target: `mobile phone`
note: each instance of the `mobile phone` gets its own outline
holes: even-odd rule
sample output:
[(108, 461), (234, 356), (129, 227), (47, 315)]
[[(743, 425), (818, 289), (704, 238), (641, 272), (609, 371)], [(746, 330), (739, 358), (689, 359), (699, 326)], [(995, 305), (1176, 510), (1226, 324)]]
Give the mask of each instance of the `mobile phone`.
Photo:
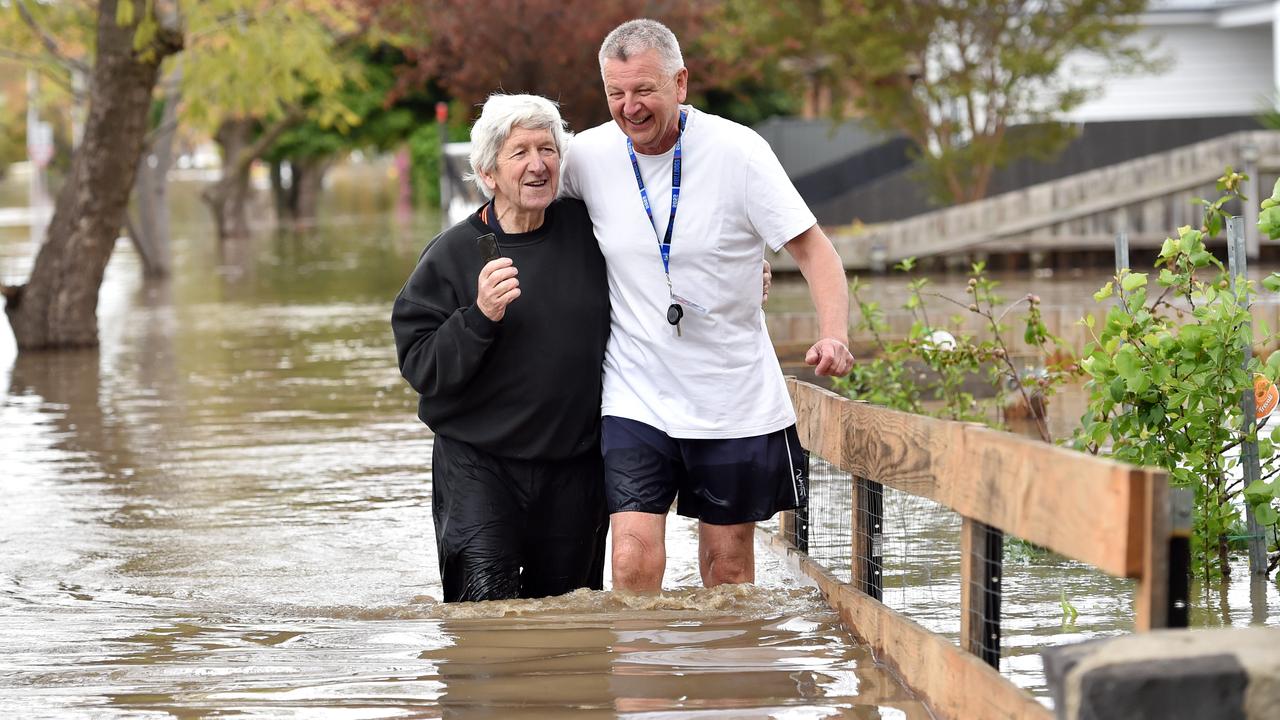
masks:
[(500, 257), (497, 240), (495, 234), (490, 233), (477, 238), (477, 245), (483, 261), (486, 264)]

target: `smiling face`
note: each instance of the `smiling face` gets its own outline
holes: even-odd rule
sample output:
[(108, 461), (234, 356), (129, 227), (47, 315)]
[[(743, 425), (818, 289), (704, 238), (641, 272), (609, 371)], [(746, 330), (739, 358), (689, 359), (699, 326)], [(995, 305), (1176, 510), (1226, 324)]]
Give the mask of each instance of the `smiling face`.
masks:
[(602, 72), (606, 94), (613, 119), (632, 141), (636, 151), (645, 154), (661, 154), (673, 146), (679, 134), (679, 105), (686, 99), (688, 72), (684, 67), (673, 75), (665, 71), (658, 51), (651, 49), (624, 60), (613, 58), (606, 60)]
[(479, 173), (486, 185), (494, 194), (500, 214), (508, 207), (517, 214), (540, 213), (555, 199), (559, 180), (560, 158), (551, 130), (514, 127), (497, 155), (496, 168), (492, 173)]

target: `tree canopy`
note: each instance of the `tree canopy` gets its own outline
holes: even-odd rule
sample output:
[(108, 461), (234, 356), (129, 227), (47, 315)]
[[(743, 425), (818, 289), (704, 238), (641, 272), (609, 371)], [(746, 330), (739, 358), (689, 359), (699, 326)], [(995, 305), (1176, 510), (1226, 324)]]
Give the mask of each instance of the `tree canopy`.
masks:
[[(861, 116), (879, 128), (904, 134), (918, 146), (936, 195), (945, 201), (961, 202), (984, 197), (992, 170), (1019, 155), (1049, 155), (1066, 146), (1071, 130), (1060, 122), (1098, 87), (1103, 78), (1073, 71), (1071, 63), (1086, 58), (1100, 59), (1111, 73), (1125, 73), (1151, 67), (1150, 49), (1134, 45), (1135, 15), (1145, 8), (1146, 0), (725, 0), (721, 10), (724, 31), (716, 35), (718, 53), (760, 66), (775, 64), (830, 94), (832, 116)], [(1020, 125), (1015, 142), (1008, 135), (1014, 125)]]
[(400, 75), (398, 87), (402, 92), (434, 82), (464, 107), (478, 107), (491, 92), (536, 93), (559, 101), (563, 116), (578, 130), (608, 120), (596, 55), (605, 35), (622, 22), (638, 17), (651, 17), (668, 25), (680, 40), (685, 60), (690, 70), (690, 94), (694, 101), (715, 112), (730, 112), (740, 121), (753, 122), (791, 107), (791, 97), (777, 86), (777, 76), (710, 53), (707, 39), (717, 2), (710, 0), (490, 0), (478, 3), (472, 0), (362, 0), (377, 22), (405, 52), (407, 62)]

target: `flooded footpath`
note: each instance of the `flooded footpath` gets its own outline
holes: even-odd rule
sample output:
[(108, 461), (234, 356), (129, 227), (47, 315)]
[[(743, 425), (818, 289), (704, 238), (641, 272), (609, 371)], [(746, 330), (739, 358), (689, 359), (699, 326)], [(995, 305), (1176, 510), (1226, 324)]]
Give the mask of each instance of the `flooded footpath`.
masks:
[[(7, 327), (0, 323), (0, 705), (2, 717), (370, 717), (921, 718), (928, 716), (845, 632), (814, 590), (803, 586), (758, 545), (756, 586), (697, 591), (696, 528), (675, 518), (669, 523), (667, 593), (655, 599), (586, 591), (553, 600), (441, 606), (430, 513), (430, 435), (416, 418), (416, 398), (397, 373), (389, 325), (390, 303), (438, 224), (430, 217), (405, 225), (349, 189), (330, 196), (331, 214), (315, 232), (270, 234), (217, 247), (193, 192), (176, 196), (175, 276), (165, 284), (144, 284), (134, 252), (123, 243), (109, 266), (99, 303), (100, 350), (17, 356)], [(1072, 564), (1009, 555), (1002, 671), (1021, 686), (1044, 695), (1038, 650), (1046, 645), (1126, 632), (1132, 627), (1131, 588)], [(886, 555), (903, 561), (886, 569), (885, 602), (941, 634), (958, 633), (958, 534), (955, 520), (917, 503), (886, 504)], [(1280, 625), (1280, 590), (1237, 571), (1228, 585), (1194, 589), (1193, 625)], [(1033, 291), (1062, 319), (1083, 316), (1108, 272), (997, 276), (1010, 298)], [(0, 229), (0, 282), (22, 282), (34, 253), (25, 229)], [(779, 277), (768, 305), (772, 317), (808, 313), (804, 286)], [(1056, 397), (1049, 410), (1056, 434), (1068, 434), (1084, 408), (1078, 388)], [(866, 293), (892, 312), (906, 299), (901, 276), (870, 279)], [(942, 276), (932, 285), (942, 293), (963, 294), (964, 276)], [(1067, 602), (1080, 612), (1078, 620), (1062, 620)]]
[[(441, 606), (430, 513), (430, 435), (415, 417), (415, 397), (397, 374), (388, 321), (390, 303), (431, 231), (376, 223), (340, 222), (314, 233), (271, 235), (220, 249), (197, 228), (176, 243), (177, 274), (168, 285), (143, 284), (134, 252), (122, 245), (109, 267), (100, 302), (101, 349), (88, 352), (16, 355), (7, 327), (0, 334), (0, 489), (6, 510), (0, 526), (0, 715), (17, 718), (204, 717), (715, 718), (925, 718), (927, 712), (845, 634), (816, 591), (798, 584), (760, 549), (760, 585), (697, 591), (696, 536), (689, 523), (671, 522), (667, 594), (653, 598), (584, 591), (552, 600)], [(31, 246), (24, 231), (0, 236), (0, 280), (20, 283), (30, 268)]]

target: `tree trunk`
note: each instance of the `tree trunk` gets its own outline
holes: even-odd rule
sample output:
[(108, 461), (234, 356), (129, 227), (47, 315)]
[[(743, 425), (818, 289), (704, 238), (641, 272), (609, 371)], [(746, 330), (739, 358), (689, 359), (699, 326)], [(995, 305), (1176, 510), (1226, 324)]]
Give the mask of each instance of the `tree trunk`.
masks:
[(293, 173), (293, 219), (295, 227), (312, 227), (316, 224), (320, 199), (325, 175), (333, 163), (332, 158), (316, 158), (292, 161)]
[(96, 310), (101, 281), (125, 218), (128, 201), (148, 127), (147, 117), (161, 61), (182, 48), (182, 35), (162, 25), (152, 46), (136, 53), (133, 46), (136, 25), (117, 25), (117, 0), (102, 0), (97, 23), (97, 54), (91, 78), (89, 108), (82, 143), (73, 157), (69, 178), (60, 192), (45, 241), (38, 254), (27, 285), (5, 289), (6, 309), (19, 350), (95, 346), (98, 342)]
[(167, 175), (173, 161), (173, 143), (176, 135), (179, 94), (180, 70), (176, 70), (165, 82), (170, 89), (166, 94), (160, 125), (153, 132), (149, 152), (145, 152), (140, 163), (135, 188), (138, 211), (138, 222), (130, 224), (130, 236), (142, 259), (144, 276), (150, 278), (167, 278), (172, 271), (170, 220), (167, 193)]
[(222, 151), (222, 175), (220, 180), (203, 191), (202, 198), (213, 213), (218, 240), (232, 238), (246, 238), (250, 235), (247, 211), (251, 162), (240, 161), (251, 145), (256, 123), (255, 119), (232, 119), (223, 122), (214, 135)]
[(231, 120), (223, 123), (215, 138), (223, 148), (222, 179), (204, 189), (200, 196), (213, 213), (217, 235), (220, 241), (230, 238), (246, 238), (249, 234), (247, 207), (249, 188), (249, 175), (252, 163), (266, 152), (285, 130), (290, 128), (304, 117), (302, 109), (295, 107), (253, 140), (252, 130), (256, 120)]
[[(283, 226), (292, 221), (293, 210), (295, 203), (293, 196), (294, 185), (291, 181), (287, 188), (284, 182), (283, 164), (288, 161), (276, 160), (271, 163), (271, 182), (277, 226)], [(290, 169), (292, 178), (292, 166)]]

